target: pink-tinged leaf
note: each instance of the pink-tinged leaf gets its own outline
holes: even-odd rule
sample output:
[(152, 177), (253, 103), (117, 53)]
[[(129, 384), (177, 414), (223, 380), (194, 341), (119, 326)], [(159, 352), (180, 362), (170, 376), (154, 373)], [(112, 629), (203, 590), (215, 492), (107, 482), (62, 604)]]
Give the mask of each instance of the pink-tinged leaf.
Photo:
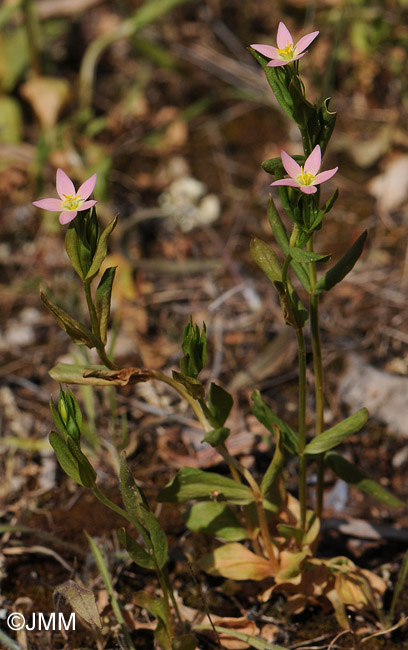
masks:
[(277, 35), (277, 44), (279, 49), (284, 49), (289, 43), (289, 45), (293, 44), (293, 39), (291, 34), (286, 26), (282, 21), (279, 24)]
[(317, 36), (319, 33), (319, 31), (315, 31), (302, 37), (298, 42), (295, 47), (297, 53), (300, 53), (304, 51), (312, 42)]
[(332, 168), (334, 169), (324, 171), (317, 175), (315, 181), (314, 179), (314, 184), (320, 184), (328, 180), (333, 177), (338, 170), (338, 167)]
[(299, 164), (290, 156), (283, 150), (281, 152), (281, 157), (282, 163), (286, 171), (291, 178), (296, 178), (301, 172), (301, 168)]
[(61, 201), (60, 199), (50, 198), (46, 198), (33, 202), (33, 204), (37, 207), (50, 211), (60, 212), (62, 209), (61, 205)]
[(316, 193), (317, 189), (312, 185), (299, 185), (299, 188), (303, 193), (308, 194), (312, 194)]
[(284, 66), (292, 62), (295, 59), (289, 60), (277, 59), (273, 59), (267, 63), (267, 67), (279, 67)]
[(280, 186), (286, 185), (284, 186), (298, 187), (299, 189), (299, 184), (295, 179), (289, 178), (284, 178), (286, 179), (281, 179), (274, 182), (270, 184), (273, 186), (277, 186), (282, 185)]
[(86, 201), (80, 205), (77, 209), (79, 211), (83, 211), (88, 209), (94, 206), (97, 202), (96, 200), (88, 200), (90, 201)]
[(59, 217), (59, 221), (61, 225), (64, 225), (72, 221), (77, 215), (77, 211), (73, 211), (62, 211)]
[(305, 173), (311, 173), (314, 177), (318, 172), (321, 165), (321, 150), (319, 145), (316, 145), (311, 153), (305, 161), (304, 170)]
[(97, 174), (95, 173), (82, 184), (79, 188), (77, 194), (78, 195), (84, 200), (86, 200), (91, 194), (92, 193), (96, 183), (97, 178)]
[(269, 58), (273, 58), (278, 56), (277, 52), (277, 48), (274, 47), (269, 45), (256, 44), (252, 44), (251, 47), (258, 52), (265, 56)]
[(58, 193), (60, 197), (64, 200), (66, 196), (75, 195), (75, 188), (73, 183), (67, 175), (62, 169), (58, 168), (56, 175), (56, 188)]

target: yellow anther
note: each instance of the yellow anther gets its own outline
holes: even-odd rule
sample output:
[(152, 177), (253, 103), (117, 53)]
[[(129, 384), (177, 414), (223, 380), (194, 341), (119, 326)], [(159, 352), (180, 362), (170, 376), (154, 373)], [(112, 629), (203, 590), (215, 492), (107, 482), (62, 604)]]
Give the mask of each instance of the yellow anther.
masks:
[(304, 172), (303, 166), (301, 166), (301, 172), (296, 178), (296, 179), (299, 184), (308, 186), (313, 184), (313, 183), (316, 178), (316, 176), (309, 172)]
[(287, 41), (287, 43), (286, 47), (281, 49), (277, 49), (277, 53), (278, 53), (281, 59), (287, 60), (291, 60), (295, 55), (296, 54), (294, 44)]
[(83, 199), (78, 195), (66, 195), (64, 194), (65, 199), (62, 203), (62, 208), (64, 208), (64, 210), (77, 210), (79, 206), (83, 201)]

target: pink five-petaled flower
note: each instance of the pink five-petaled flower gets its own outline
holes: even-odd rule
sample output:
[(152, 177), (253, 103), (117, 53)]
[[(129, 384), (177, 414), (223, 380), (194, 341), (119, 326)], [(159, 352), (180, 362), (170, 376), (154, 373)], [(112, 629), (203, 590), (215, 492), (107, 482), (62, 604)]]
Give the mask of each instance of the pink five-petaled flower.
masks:
[(52, 198), (47, 198), (33, 202), (33, 205), (46, 210), (60, 212), (59, 221), (62, 225), (69, 223), (77, 216), (77, 212), (87, 210), (96, 204), (97, 200), (87, 200), (92, 193), (96, 183), (97, 175), (96, 173), (86, 180), (76, 191), (73, 183), (64, 171), (59, 168), (56, 174), (56, 188), (60, 199)]
[(276, 67), (286, 65), (301, 58), (307, 53), (305, 50), (318, 35), (319, 31), (312, 32), (302, 37), (297, 44), (294, 44), (292, 36), (290, 32), (284, 23), (280, 21), (277, 33), (277, 42), (278, 48), (269, 45), (255, 44), (251, 45), (252, 48), (261, 54), (271, 59), (267, 65), (269, 67)]
[(304, 193), (309, 194), (315, 193), (318, 189), (314, 186), (329, 180), (337, 172), (338, 167), (318, 173), (321, 165), (321, 150), (319, 145), (316, 145), (312, 152), (306, 160), (304, 166), (300, 166), (295, 160), (284, 151), (281, 151), (281, 157), (282, 163), (289, 177), (275, 181), (270, 185), (283, 185), (296, 187)]

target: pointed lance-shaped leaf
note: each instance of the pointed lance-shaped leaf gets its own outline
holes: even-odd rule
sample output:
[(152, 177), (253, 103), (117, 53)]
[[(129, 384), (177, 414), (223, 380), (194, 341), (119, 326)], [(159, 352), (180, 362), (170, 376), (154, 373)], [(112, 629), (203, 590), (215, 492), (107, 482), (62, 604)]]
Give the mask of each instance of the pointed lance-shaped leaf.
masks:
[(75, 222), (71, 222), (66, 232), (65, 241), (65, 248), (72, 265), (74, 269), (82, 280), (84, 280), (86, 275), (86, 269), (83, 268), (80, 256), (80, 251), (81, 245), (78, 234)]
[(178, 471), (176, 475), (168, 485), (158, 493), (158, 500), (166, 502), (181, 503), (194, 499), (199, 499), (210, 500), (216, 497), (218, 501), (226, 501), (232, 503), (243, 505), (254, 502), (254, 496), (250, 488), (234, 480), (216, 473), (185, 467)]
[(107, 332), (109, 321), (111, 302), (111, 298), (112, 288), (116, 270), (117, 267), (109, 267), (104, 272), (95, 293), (95, 308), (98, 320), (99, 328), (99, 335), (103, 344), (106, 344), (107, 336)]
[(355, 413), (314, 438), (311, 442), (306, 445), (305, 450), (305, 454), (319, 454), (327, 451), (335, 447), (362, 428), (368, 420), (369, 414), (368, 410), (366, 408), (362, 408)]
[(271, 490), (273, 490), (276, 480), (281, 476), (284, 464), (283, 441), (283, 437), (279, 428), (276, 426), (275, 435), (276, 443), (273, 457), (261, 481), (261, 493), (263, 498), (267, 499)]
[(59, 325), (70, 337), (73, 342), (77, 344), (84, 344), (89, 348), (95, 347), (98, 343), (95, 337), (89, 329), (63, 309), (59, 307), (49, 299), (45, 293), (41, 292), (40, 294), (41, 300), (54, 317)]
[(367, 235), (367, 231), (364, 231), (354, 243), (344, 256), (330, 269), (320, 278), (316, 284), (313, 294), (317, 295), (324, 291), (328, 291), (334, 287), (338, 283), (342, 281), (346, 275), (350, 272), (361, 255), (363, 251), (364, 245)]
[(279, 68), (271, 67), (267, 67), (268, 59), (264, 56), (252, 48), (248, 49), (254, 57), (261, 65), (264, 71), (267, 81), (275, 95), (276, 98), (281, 107), (291, 119), (294, 119), (293, 113), (294, 109), (292, 97), (287, 86), (287, 80), (285, 71)]
[(65, 473), (79, 485), (83, 485), (79, 471), (78, 462), (75, 456), (71, 452), (67, 446), (66, 442), (62, 439), (58, 433), (52, 431), (49, 436), (49, 441), (57, 457), (58, 462)]
[(109, 237), (117, 224), (118, 218), (118, 214), (115, 217), (102, 233), (99, 238), (96, 250), (93, 256), (92, 263), (87, 273), (85, 280), (89, 281), (93, 279), (96, 275), (98, 273), (99, 269), (107, 254), (107, 249), (108, 241)]
[[(268, 219), (277, 242), (285, 256), (287, 256), (289, 252), (289, 236), (273, 201), (271, 196), (268, 203)], [(301, 264), (296, 262), (293, 259), (291, 266), (305, 289), (310, 293), (311, 289), (309, 277), (307, 272)]]
[(131, 536), (127, 532), (125, 528), (118, 529), (118, 536), (121, 543), (125, 548), (133, 562), (134, 562), (139, 566), (147, 569), (156, 570), (156, 564), (153, 557)]
[(336, 452), (330, 451), (325, 456), (325, 460), (327, 464), (337, 476), (346, 482), (350, 485), (380, 501), (390, 507), (404, 507), (404, 503), (381, 485), (373, 479), (372, 479), (360, 469), (348, 461)]
[(329, 260), (331, 256), (330, 254), (321, 254), (301, 249), (302, 248), (293, 247), (289, 249), (289, 253), (295, 261), (303, 263), (318, 262), (325, 262)]
[(223, 388), (212, 381), (210, 388), (208, 398), (208, 403), (209, 409), (216, 424), (212, 426), (222, 427), (227, 419), (233, 406), (233, 397)]
[(298, 434), (269, 408), (263, 400), (259, 390), (255, 390), (251, 396), (253, 403), (252, 412), (258, 420), (260, 422), (275, 436), (274, 424), (282, 433), (284, 447), (293, 455), (298, 455), (299, 451), (299, 445)]
[(89, 461), (80, 448), (71, 437), (67, 437), (66, 444), (68, 449), (76, 460), (78, 464), (78, 470), (81, 481), (81, 483), (84, 487), (91, 488), (95, 485), (97, 475), (95, 471)]

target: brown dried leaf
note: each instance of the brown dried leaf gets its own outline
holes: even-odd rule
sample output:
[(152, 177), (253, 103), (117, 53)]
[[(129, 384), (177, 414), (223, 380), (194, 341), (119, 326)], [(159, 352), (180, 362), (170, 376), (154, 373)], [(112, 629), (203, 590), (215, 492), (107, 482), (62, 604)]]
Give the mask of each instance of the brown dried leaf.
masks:
[(128, 384), (132, 384), (149, 381), (153, 377), (153, 373), (149, 369), (133, 367), (129, 367), (116, 370), (94, 369), (90, 368), (84, 370), (83, 377), (88, 379), (88, 377), (101, 379), (106, 381), (113, 385), (117, 385), (124, 386)]

